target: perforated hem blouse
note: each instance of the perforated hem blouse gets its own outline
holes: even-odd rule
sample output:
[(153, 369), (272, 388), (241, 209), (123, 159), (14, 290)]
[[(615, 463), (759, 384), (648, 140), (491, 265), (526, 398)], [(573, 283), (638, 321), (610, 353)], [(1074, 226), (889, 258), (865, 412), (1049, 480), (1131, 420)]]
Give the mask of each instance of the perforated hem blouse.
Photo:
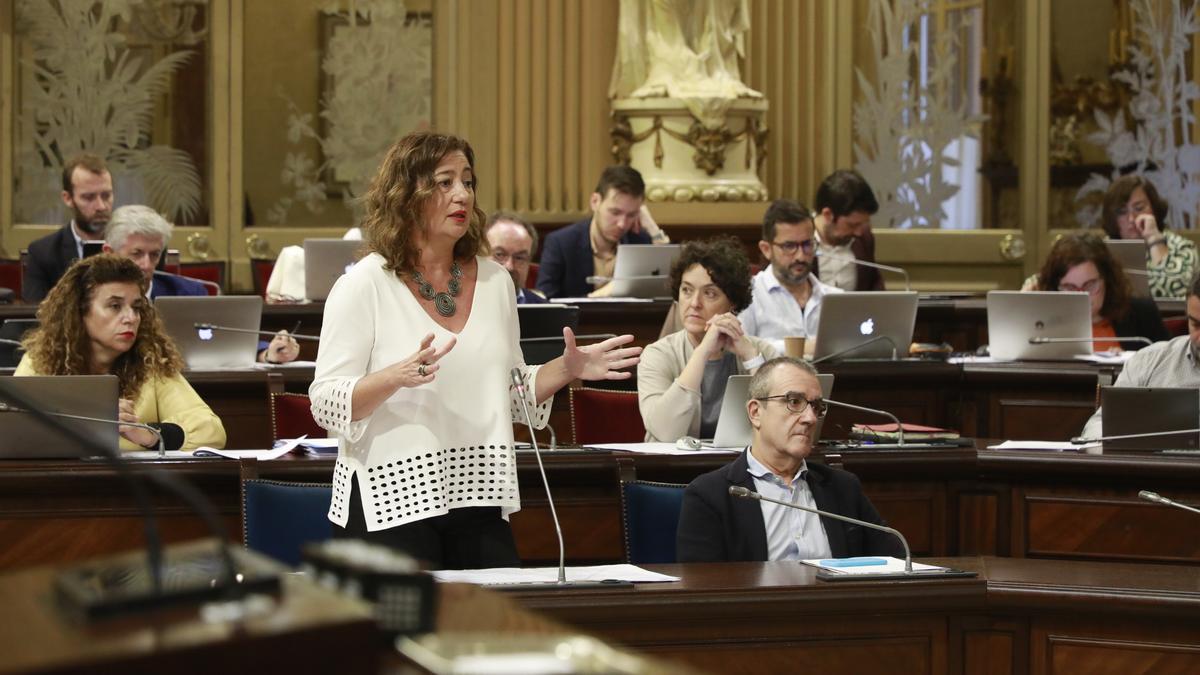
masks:
[(337, 281), (326, 303), (315, 375), (309, 392), (314, 420), (339, 438), (339, 452), (333, 478), (333, 495), (328, 516), (333, 523), (345, 527), (352, 480), (357, 480), (368, 531), (376, 531), (448, 513), (451, 509), (476, 506), (499, 507), (505, 517), (520, 508), (511, 424), (524, 418), (508, 373), (519, 366), (526, 384), (527, 402), (536, 427), (542, 428), (548, 420), (552, 397), (538, 405), (533, 399), (537, 367), (526, 366), (521, 355), (514, 288), (508, 272), (488, 258), (477, 257), (479, 271), (471, 313), (452, 350), (441, 359), (435, 381), (418, 388), (401, 388), (367, 417), (351, 423), (351, 395), (358, 379), (413, 355), (425, 334), (434, 333), (434, 345), (442, 345), (454, 335), (432, 320), (395, 273), (383, 270), (384, 258), (372, 252)]

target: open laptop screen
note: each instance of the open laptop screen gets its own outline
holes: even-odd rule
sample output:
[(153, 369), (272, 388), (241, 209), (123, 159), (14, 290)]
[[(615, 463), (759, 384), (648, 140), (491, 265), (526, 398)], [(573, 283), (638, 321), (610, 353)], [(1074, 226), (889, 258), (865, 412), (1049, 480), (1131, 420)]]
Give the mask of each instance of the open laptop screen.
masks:
[[(987, 296), (987, 315), (991, 357), (1001, 360), (1071, 360), (1077, 355), (1087, 355), (1093, 352), (1092, 342), (1086, 341), (1092, 337), (1091, 308), (1088, 294), (1081, 292), (1044, 292), (990, 291)], [(1029, 342), (1034, 338), (1073, 338), (1081, 341), (1038, 344)]]
[(894, 349), (899, 358), (907, 356), (910, 348), (917, 310), (918, 293), (910, 291), (874, 291), (862, 292), (829, 293), (823, 297), (816, 344), (813, 360), (843, 352), (841, 359), (891, 358)]
[[(19, 407), (25, 405), (31, 409), (110, 420), (118, 417), (118, 377), (111, 375), (82, 376), (0, 377), (0, 403)], [(83, 448), (62, 430), (68, 425), (78, 433), (92, 439), (114, 455), (118, 450), (118, 427), (114, 424), (62, 419), (48, 425), (26, 412), (0, 411), (0, 459), (69, 458), (96, 454), (95, 449)], [(10, 399), (10, 393), (22, 401)]]

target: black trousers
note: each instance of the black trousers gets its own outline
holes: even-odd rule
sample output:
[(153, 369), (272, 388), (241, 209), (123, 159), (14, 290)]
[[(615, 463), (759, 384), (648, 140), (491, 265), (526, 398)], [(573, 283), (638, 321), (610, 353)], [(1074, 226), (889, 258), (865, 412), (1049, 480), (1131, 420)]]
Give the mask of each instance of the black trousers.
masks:
[(511, 528), (508, 522), (502, 518), (500, 507), (474, 507), (453, 509), (449, 513), (386, 529), (372, 532), (367, 531), (360, 497), (356, 481), (351, 480), (352, 492), (349, 507), (347, 526), (343, 528), (333, 525), (334, 537), (359, 539), (397, 549), (425, 562), (430, 569), (472, 569), (496, 567), (521, 567)]

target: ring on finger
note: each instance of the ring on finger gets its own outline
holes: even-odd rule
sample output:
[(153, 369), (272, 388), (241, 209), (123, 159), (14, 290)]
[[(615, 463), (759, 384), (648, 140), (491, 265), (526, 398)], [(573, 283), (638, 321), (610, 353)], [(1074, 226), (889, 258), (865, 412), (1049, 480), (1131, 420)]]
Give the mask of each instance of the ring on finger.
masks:
[(426, 364), (422, 363), (421, 363), (418, 368), (418, 372), (419, 376), (423, 377), (426, 376)]

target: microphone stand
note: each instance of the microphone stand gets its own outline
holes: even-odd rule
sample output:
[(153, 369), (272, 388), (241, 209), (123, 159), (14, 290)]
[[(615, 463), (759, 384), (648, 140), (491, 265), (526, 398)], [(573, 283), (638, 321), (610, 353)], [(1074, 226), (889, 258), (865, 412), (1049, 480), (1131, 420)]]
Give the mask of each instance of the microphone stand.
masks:
[(891, 345), (892, 351), (892, 355), (891, 360), (894, 361), (898, 360), (898, 350), (894, 341), (889, 336), (881, 334), (861, 343), (852, 346), (827, 355), (812, 361), (812, 366), (820, 363), (859, 349), (879, 341), (886, 341)]
[(1074, 437), (1069, 441), (1075, 445), (1089, 445), (1108, 441), (1147, 438), (1166, 436), (1186, 435), (1189, 434), (1193, 435), (1200, 434), (1200, 428), (1173, 430), (1157, 432), (1151, 432), (1091, 438), (1079, 437)]
[(557, 584), (561, 586), (566, 584), (565, 561), (565, 548), (560, 523), (551, 494), (541, 455), (539, 446), (526, 399), (526, 390), (520, 369), (515, 366), (509, 373), (518, 396), (526, 423), (530, 431), (531, 443), (533, 447), (557, 536), (559, 552), (558, 577)]
[(839, 255), (835, 254), (822, 253), (819, 248), (816, 251), (816, 257), (822, 257), (868, 267), (900, 274), (904, 276), (905, 290), (910, 292), (911, 288), (909, 275), (905, 270), (901, 268)]
[(16, 347), (23, 347), (23, 343), (19, 341), (5, 338), (0, 338), (0, 345), (6, 345)]
[(1029, 344), (1035, 345), (1044, 344), (1064, 343), (1097, 342), (1101, 341), (1132, 342), (1136, 342), (1143, 343), (1148, 346), (1154, 344), (1151, 340), (1145, 337), (1134, 336), (1130, 337), (1098, 338), (1069, 338), (1033, 337), (1029, 338)]
[(733, 485), (729, 487), (728, 491), (731, 496), (746, 499), (765, 501), (788, 507), (794, 508), (816, 514), (822, 517), (827, 517), (889, 533), (898, 538), (903, 546), (905, 554), (905, 574), (913, 574), (910, 547), (905, 537), (896, 529), (862, 520), (806, 506), (767, 497), (742, 486)]
[[(219, 331), (241, 333), (247, 333), (265, 336), (274, 336), (278, 334), (277, 332), (236, 328), (207, 323), (194, 323), (193, 325), (196, 330), (203, 330), (205, 329)], [(288, 333), (288, 336), (298, 340), (319, 341), (319, 336)]]
[[(91, 417), (53, 411), (42, 411), (42, 414), (50, 417), (123, 426), (128, 426), (147, 430), (154, 434), (157, 440), (158, 459), (165, 459), (165, 447), (161, 431), (147, 424)], [(0, 402), (0, 412), (6, 412), (30, 414), (35, 414), (31, 410), (13, 406)]]
[(1144, 500), (1178, 508), (1200, 514), (1200, 509), (1171, 500), (1151, 491), (1142, 490), (1138, 493), (1138, 497)]
[(897, 446), (903, 446), (905, 443), (903, 426), (897, 417), (893, 414), (883, 410), (864, 407), (838, 401), (826, 398), (825, 403), (838, 407), (886, 416), (895, 422), (897, 426)]

